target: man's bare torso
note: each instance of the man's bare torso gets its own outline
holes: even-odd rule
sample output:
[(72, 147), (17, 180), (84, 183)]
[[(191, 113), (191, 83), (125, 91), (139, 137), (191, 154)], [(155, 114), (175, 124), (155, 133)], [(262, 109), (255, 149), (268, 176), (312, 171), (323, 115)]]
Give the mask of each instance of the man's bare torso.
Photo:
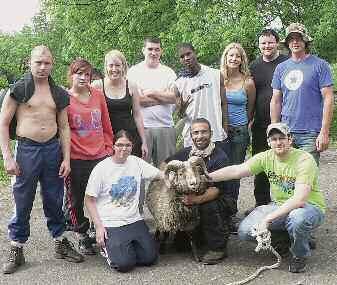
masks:
[(17, 135), (21, 137), (25, 137), (33, 140), (39, 142), (45, 142), (54, 137), (57, 131), (57, 113), (56, 106), (51, 94), (50, 88), (48, 83), (43, 85), (36, 84), (34, 93), (27, 103), (23, 104), (19, 104), (16, 112), (17, 124)]

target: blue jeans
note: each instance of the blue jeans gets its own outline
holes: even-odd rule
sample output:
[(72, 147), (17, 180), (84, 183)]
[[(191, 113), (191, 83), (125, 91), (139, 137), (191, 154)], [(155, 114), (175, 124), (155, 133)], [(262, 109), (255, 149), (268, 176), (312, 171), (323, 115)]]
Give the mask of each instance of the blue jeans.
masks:
[(293, 146), (296, 148), (301, 149), (308, 152), (312, 155), (316, 162), (319, 167), (319, 162), (320, 154), (317, 150), (316, 145), (316, 140), (319, 134), (315, 133), (292, 133), (293, 141)]
[[(290, 250), (295, 257), (306, 257), (311, 255), (309, 244), (310, 233), (316, 228), (323, 223), (325, 215), (319, 208), (308, 203), (306, 203), (304, 207), (292, 210), (288, 215), (277, 219), (273, 221), (269, 228), (271, 231), (276, 230), (287, 231), (291, 241), (291, 246)], [(279, 208), (279, 206), (274, 203), (270, 203), (270, 204), (257, 207), (242, 221), (239, 227), (238, 233), (241, 240), (245, 240), (254, 241), (255, 239), (251, 233), (253, 227), (257, 225), (270, 213)]]
[(131, 224), (119, 227), (114, 227), (106, 228), (108, 238), (105, 242), (108, 264), (113, 268), (121, 272), (127, 272), (133, 269), (136, 265), (149, 266), (153, 264), (157, 260), (158, 256), (157, 246), (144, 220), (141, 220)]
[(234, 127), (230, 126), (228, 132), (228, 137), (230, 145), (231, 154), (230, 155), (231, 162), (234, 164), (240, 164), (245, 161), (246, 151), (250, 141), (247, 124), (243, 126), (236, 126)]
[(63, 178), (60, 178), (58, 174), (62, 157), (61, 148), (58, 139), (54, 138), (44, 143), (35, 142), (29, 139), (18, 139), (16, 154), (16, 160), (21, 170), (21, 174), (15, 177), (15, 181), (13, 187), (13, 193), (15, 205), (15, 212), (8, 226), (9, 236), (12, 241), (23, 243), (27, 241), (30, 234), (30, 227), (29, 223), (33, 202), (35, 198), (37, 183), (40, 182), (41, 188), (41, 194), (44, 213), (47, 220), (47, 226), (53, 238), (61, 236), (65, 230), (65, 221), (62, 209), (63, 204), (64, 184)]

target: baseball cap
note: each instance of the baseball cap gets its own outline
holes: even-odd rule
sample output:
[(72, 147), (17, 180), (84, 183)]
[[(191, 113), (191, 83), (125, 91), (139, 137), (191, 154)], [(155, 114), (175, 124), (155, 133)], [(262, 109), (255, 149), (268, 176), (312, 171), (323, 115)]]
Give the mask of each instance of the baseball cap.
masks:
[(286, 29), (286, 37), (280, 42), (287, 43), (289, 37), (291, 33), (296, 33), (301, 34), (302, 37), (304, 42), (312, 42), (313, 40), (307, 33), (307, 31), (304, 25), (299, 23), (291, 23)]
[(290, 134), (290, 130), (288, 126), (286, 124), (282, 123), (278, 122), (280, 123), (272, 123), (267, 127), (267, 131), (266, 132), (268, 138), (269, 136), (271, 131), (275, 129), (277, 130), (286, 136), (288, 136)]

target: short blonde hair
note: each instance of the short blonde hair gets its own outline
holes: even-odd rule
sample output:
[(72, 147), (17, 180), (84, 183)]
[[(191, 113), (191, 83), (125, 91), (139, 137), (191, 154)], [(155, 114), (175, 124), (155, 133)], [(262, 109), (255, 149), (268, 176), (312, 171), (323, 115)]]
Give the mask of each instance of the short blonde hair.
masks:
[(221, 72), (224, 78), (224, 84), (226, 85), (229, 81), (228, 72), (228, 68), (226, 58), (229, 51), (234, 48), (238, 50), (241, 57), (241, 63), (239, 69), (240, 73), (244, 76), (244, 82), (249, 76), (250, 78), (250, 73), (248, 65), (248, 59), (245, 51), (242, 46), (238, 43), (229, 43), (225, 48), (221, 58), (220, 69)]
[(107, 68), (107, 64), (108, 60), (114, 57), (116, 57), (121, 60), (123, 69), (122, 72), (122, 76), (126, 77), (128, 66), (126, 58), (124, 54), (118, 50), (111, 50), (105, 55), (104, 70), (105, 76), (108, 76)]
[(30, 60), (36, 56), (45, 55), (49, 56), (52, 60), (53, 63), (53, 58), (52, 54), (50, 50), (47, 46), (43, 45), (39, 45), (39, 46), (34, 47), (31, 52)]

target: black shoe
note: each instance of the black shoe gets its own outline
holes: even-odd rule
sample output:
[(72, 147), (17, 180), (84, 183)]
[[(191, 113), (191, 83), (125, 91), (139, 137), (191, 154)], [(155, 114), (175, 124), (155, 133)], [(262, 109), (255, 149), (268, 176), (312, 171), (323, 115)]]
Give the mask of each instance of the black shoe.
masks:
[(203, 264), (208, 265), (214, 265), (219, 263), (222, 262), (223, 259), (227, 257), (227, 251), (225, 250), (221, 250), (217, 251), (209, 250), (202, 256), (201, 261)]
[(300, 273), (305, 271), (306, 264), (305, 259), (306, 258), (296, 257), (292, 257), (289, 264), (289, 272), (296, 273)]
[(79, 263), (84, 261), (84, 257), (74, 249), (74, 245), (65, 238), (63, 238), (62, 241), (58, 240), (55, 241), (55, 253), (54, 255), (56, 259), (64, 259), (70, 262)]
[(96, 255), (96, 252), (93, 247), (92, 243), (92, 239), (87, 235), (86, 236), (80, 239), (79, 242), (79, 250), (82, 254), (87, 255)]
[(17, 270), (19, 266), (23, 265), (25, 262), (24, 254), (23, 253), (23, 248), (21, 247), (13, 246), (13, 244), (10, 248), (10, 250), (7, 262), (3, 264), (3, 273), (5, 274), (9, 274), (13, 273)]

